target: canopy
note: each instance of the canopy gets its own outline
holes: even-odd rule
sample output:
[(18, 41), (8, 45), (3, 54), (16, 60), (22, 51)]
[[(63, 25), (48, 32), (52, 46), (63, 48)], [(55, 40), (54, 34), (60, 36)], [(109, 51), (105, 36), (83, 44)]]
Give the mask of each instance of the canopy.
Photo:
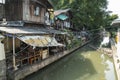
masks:
[(28, 27), (22, 26), (24, 27), (0, 27), (0, 32), (3, 32), (11, 34), (20, 35), (35, 35), (48, 34), (66, 34), (68, 33), (57, 30), (44, 28), (32, 27)]
[(54, 37), (46, 36), (22, 36), (17, 38), (19, 39), (27, 44), (31, 45), (31, 46), (44, 47), (57, 46), (65, 46), (62, 44), (58, 43)]
[(62, 14), (62, 13), (66, 13), (71, 10), (70, 9), (69, 7), (68, 9), (60, 10), (58, 10), (54, 11), (54, 15), (56, 16)]
[(62, 20), (65, 20), (69, 17), (63, 14), (61, 14), (56, 17)]

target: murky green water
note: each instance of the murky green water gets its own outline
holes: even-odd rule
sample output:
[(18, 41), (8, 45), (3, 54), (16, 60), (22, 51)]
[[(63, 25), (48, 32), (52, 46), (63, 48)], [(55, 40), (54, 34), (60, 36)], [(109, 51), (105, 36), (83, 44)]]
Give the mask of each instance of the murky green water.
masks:
[(49, 66), (31, 75), (24, 79), (27, 80), (116, 80), (116, 78), (113, 65), (112, 59), (111, 59), (105, 55), (103, 54), (101, 54), (90, 48), (86, 47), (83, 48), (68, 56), (62, 59), (57, 62), (56, 62)]

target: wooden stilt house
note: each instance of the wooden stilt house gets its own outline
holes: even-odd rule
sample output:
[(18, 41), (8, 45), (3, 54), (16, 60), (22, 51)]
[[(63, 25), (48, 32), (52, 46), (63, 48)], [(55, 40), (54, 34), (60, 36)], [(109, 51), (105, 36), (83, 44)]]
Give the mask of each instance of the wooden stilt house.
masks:
[[(49, 1), (47, 0), (7, 0), (5, 1), (4, 10), (5, 10), (4, 13), (5, 14), (4, 18), (6, 19), (7, 23), (7, 25), (12, 26), (30, 26), (35, 25), (33, 26), (41, 24), (43, 25), (47, 24), (46, 22), (45, 24), (46, 20), (46, 19), (50, 19), (49, 17), (50, 15), (50, 11), (48, 10), (52, 10), (53, 11), (52, 7), (53, 9), (53, 7)], [(48, 18), (44, 18), (47, 16)], [(50, 23), (50, 20), (49, 21), (48, 23)], [(48, 13), (47, 15), (45, 14)]]
[(71, 13), (70, 9), (65, 9), (63, 10), (56, 10), (54, 13), (55, 17), (56, 27), (58, 29), (62, 29), (62, 30), (67, 28), (68, 29), (73, 27), (72, 20), (71, 22), (72, 17), (72, 13)]

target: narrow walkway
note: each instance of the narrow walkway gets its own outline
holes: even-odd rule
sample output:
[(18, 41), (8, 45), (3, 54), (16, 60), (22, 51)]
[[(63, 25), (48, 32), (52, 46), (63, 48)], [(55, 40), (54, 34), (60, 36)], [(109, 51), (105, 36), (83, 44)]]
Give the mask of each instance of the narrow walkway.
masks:
[[(120, 61), (118, 61), (118, 56), (117, 58), (118, 54), (117, 56), (117, 50), (115, 46), (115, 41), (113, 40), (111, 40), (111, 45), (113, 53), (113, 57), (115, 68), (118, 80), (120, 80)], [(120, 59), (119, 58), (119, 60), (120, 60)]]

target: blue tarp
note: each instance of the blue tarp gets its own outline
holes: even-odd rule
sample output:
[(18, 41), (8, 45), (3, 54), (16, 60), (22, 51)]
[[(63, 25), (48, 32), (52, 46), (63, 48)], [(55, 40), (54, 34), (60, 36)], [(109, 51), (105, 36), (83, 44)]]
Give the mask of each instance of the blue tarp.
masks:
[(69, 17), (63, 14), (61, 14), (56, 17), (62, 20), (65, 20)]

